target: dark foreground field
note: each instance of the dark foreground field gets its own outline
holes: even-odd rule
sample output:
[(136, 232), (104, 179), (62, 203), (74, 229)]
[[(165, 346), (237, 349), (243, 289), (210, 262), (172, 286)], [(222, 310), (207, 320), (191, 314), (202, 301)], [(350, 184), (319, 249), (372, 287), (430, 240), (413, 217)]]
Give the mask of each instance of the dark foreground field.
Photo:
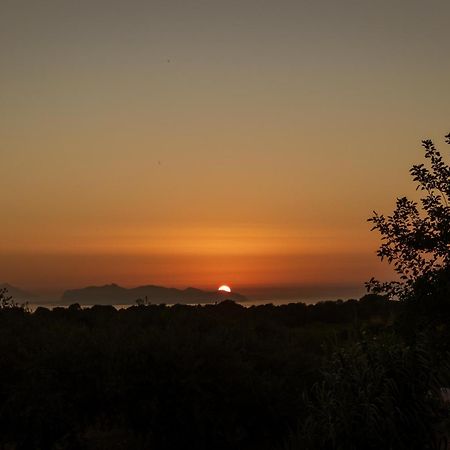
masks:
[(119, 311), (105, 305), (82, 310), (75, 304), (67, 309), (57, 308), (52, 311), (40, 307), (33, 313), (12, 306), (0, 309), (0, 442), (4, 449), (275, 449), (294, 444), (292, 438), (307, 415), (304, 394), (319, 377), (323, 358), (337, 342), (347, 342), (362, 328), (375, 329), (388, 326), (397, 305), (375, 296), (368, 296), (361, 301), (331, 302), (316, 305), (292, 304), (284, 306), (260, 306), (247, 309), (228, 301), (215, 306), (138, 306)]

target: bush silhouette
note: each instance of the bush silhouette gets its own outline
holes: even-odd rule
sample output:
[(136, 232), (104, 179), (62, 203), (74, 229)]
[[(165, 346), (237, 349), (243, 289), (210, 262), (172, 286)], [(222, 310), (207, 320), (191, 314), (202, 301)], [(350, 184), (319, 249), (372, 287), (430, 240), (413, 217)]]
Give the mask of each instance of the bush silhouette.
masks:
[(17, 308), (0, 309), (0, 444), (9, 448), (38, 450), (92, 448), (173, 449), (273, 449), (281, 446), (290, 429), (305, 417), (306, 409), (301, 394), (318, 379), (322, 360), (333, 342), (350, 340), (356, 322), (370, 324), (371, 317), (381, 317), (387, 322), (396, 311), (396, 303), (380, 298), (369, 301), (327, 302), (314, 305), (294, 304), (279, 306), (270, 305), (245, 308), (230, 302), (206, 306), (187, 306), (141, 305), (122, 310), (104, 306), (81, 309), (76, 305), (66, 308), (39, 308), (33, 313)]

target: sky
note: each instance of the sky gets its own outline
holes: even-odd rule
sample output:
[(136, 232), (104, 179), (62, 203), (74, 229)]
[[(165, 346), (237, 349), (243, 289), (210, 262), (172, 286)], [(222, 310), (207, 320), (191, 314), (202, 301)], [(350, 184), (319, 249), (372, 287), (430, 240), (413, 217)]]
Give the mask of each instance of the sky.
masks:
[(0, 280), (37, 292), (58, 295), (65, 289), (114, 282), (127, 286), (147, 284), (214, 289), (224, 283), (250, 296), (330, 297), (360, 295), (369, 277), (392, 278), (391, 269), (375, 257), (379, 239), (366, 221), (373, 210), (390, 213), (397, 196), (412, 195), (415, 189), (408, 174), (409, 167), (422, 159), (420, 140), (431, 137), (442, 147), (444, 135), (450, 131), (449, 1), (383, 0), (288, 0), (78, 1), (0, 0), (0, 210)]

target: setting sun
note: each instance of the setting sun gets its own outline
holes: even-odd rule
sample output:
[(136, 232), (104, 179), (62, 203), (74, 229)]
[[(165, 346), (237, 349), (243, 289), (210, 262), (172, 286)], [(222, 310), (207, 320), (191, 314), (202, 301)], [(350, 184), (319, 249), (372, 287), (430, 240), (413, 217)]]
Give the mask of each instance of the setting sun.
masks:
[(218, 291), (222, 291), (230, 293), (231, 292), (231, 288), (230, 287), (226, 285), (223, 285), (218, 288)]

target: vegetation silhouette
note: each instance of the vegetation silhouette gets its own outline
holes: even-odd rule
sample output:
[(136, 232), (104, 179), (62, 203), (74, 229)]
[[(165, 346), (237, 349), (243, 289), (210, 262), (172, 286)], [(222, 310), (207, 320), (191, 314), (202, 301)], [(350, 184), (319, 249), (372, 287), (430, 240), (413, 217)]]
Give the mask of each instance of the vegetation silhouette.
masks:
[[(369, 290), (386, 293), (392, 297), (403, 299), (416, 294), (417, 284), (426, 282), (433, 284), (439, 274), (448, 270), (450, 259), (450, 166), (447, 165), (431, 140), (424, 140), (422, 144), (425, 150), (425, 157), (430, 163), (430, 167), (426, 167), (424, 163), (415, 165), (410, 170), (413, 180), (418, 183), (416, 189), (421, 191), (425, 194), (420, 200), (420, 204), (405, 197), (398, 198), (395, 211), (392, 215), (386, 217), (375, 212), (369, 221), (373, 223), (373, 230), (377, 230), (381, 234), (382, 244), (378, 251), (378, 256), (392, 264), (400, 277), (400, 281), (381, 283), (372, 278), (368, 284)], [(450, 145), (450, 133), (445, 138), (446, 143)]]
[(281, 448), (286, 437), (306, 411), (301, 394), (317, 380), (323, 358), (334, 343), (350, 340), (359, 327), (378, 329), (391, 321), (398, 305), (380, 296), (369, 295), (360, 300), (326, 302), (315, 305), (293, 304), (278, 306), (269, 305), (245, 308), (231, 301), (202, 306), (143, 304), (120, 310), (104, 305), (83, 309), (78, 305), (50, 310), (40, 307), (33, 313), (7, 302), (0, 310), (0, 442), (5, 448), (26, 449), (124, 448), (131, 449), (169, 449), (182, 448), (205, 449), (266, 449)]
[[(398, 300), (398, 313), (392, 325), (375, 333), (361, 333), (358, 339), (336, 347), (321, 371), (321, 380), (315, 384), (307, 396), (308, 411), (307, 417), (288, 441), (287, 448), (317, 449), (421, 449), (446, 448), (450, 431), (448, 399), (443, 395), (450, 383), (449, 349), (450, 341), (449, 319), (450, 315), (450, 209), (448, 205), (450, 193), (450, 169), (431, 140), (424, 140), (425, 159), (430, 160), (430, 169), (423, 164), (414, 165), (410, 171), (414, 181), (418, 182), (417, 189), (425, 193), (419, 204), (404, 197), (398, 198), (394, 213), (386, 217), (375, 212), (369, 220), (383, 238), (377, 255), (392, 264), (400, 279), (383, 283), (372, 278), (367, 284), (368, 290), (392, 300)], [(450, 144), (450, 135), (446, 135), (446, 143)]]

